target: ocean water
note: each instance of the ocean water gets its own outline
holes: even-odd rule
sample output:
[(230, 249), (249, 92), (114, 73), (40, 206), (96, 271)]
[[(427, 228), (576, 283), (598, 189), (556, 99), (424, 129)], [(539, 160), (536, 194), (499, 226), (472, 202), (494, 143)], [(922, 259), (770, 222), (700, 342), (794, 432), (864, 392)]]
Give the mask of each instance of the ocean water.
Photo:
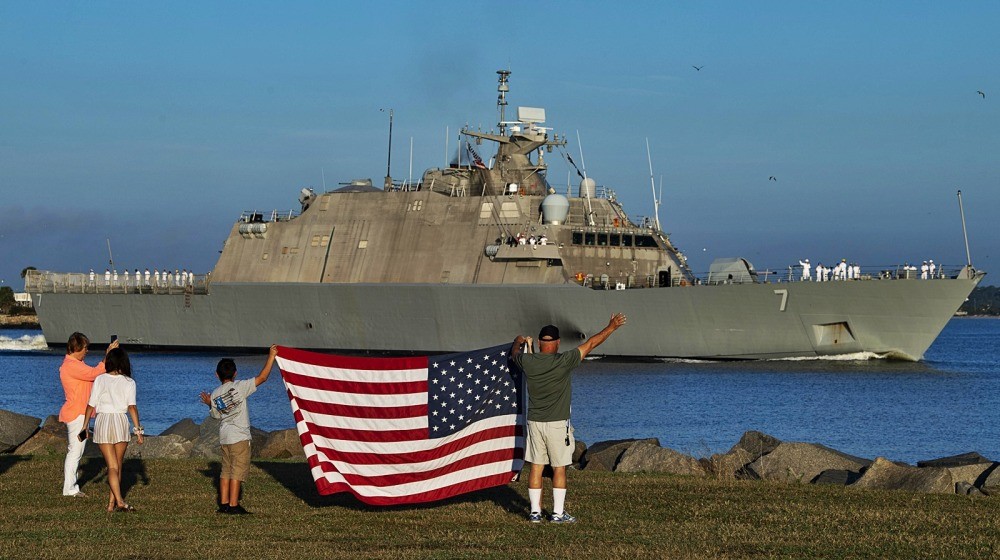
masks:
[[(974, 451), (1000, 461), (1000, 367), (1000, 319), (955, 318), (948, 325), (920, 363), (901, 362), (857, 356), (837, 359), (808, 359), (747, 362), (669, 361), (646, 363), (588, 360), (574, 373), (573, 420), (578, 438), (588, 443), (611, 439), (656, 436), (664, 446), (698, 456), (727, 451), (746, 430), (759, 430), (784, 440), (816, 442), (862, 457), (882, 457), (909, 462)], [(199, 399), (200, 391), (210, 391), (217, 383), (214, 371), (219, 354), (132, 351), (130, 355), (138, 388), (138, 405), (143, 424), (153, 435), (186, 416), (200, 422), (207, 412)], [(40, 417), (57, 413), (63, 399), (57, 371), (64, 353), (48, 349), (40, 331), (0, 330), (0, 408)], [(278, 371), (250, 399), (252, 424), (267, 431), (295, 426)], [(255, 376), (264, 363), (264, 355), (234, 355), (240, 377)]]

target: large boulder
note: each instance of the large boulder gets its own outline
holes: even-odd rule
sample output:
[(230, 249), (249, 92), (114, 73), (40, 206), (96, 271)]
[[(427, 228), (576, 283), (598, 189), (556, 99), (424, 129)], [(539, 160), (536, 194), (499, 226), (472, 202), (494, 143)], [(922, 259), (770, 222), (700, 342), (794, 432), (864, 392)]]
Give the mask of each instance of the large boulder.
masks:
[(586, 452), (581, 459), (581, 463), (586, 470), (607, 471), (614, 471), (622, 455), (631, 447), (640, 441), (652, 443), (657, 446), (660, 446), (658, 438), (652, 438), (641, 440), (631, 439), (606, 441), (598, 442), (588, 448)]
[(295, 428), (284, 430), (277, 430), (270, 433), (259, 451), (259, 457), (266, 459), (286, 459), (291, 458), (304, 459), (305, 456), (299, 435)]
[(852, 484), (850, 488), (858, 488), (899, 490), (922, 493), (954, 493), (956, 489), (952, 476), (948, 469), (940, 467), (933, 467), (919, 468), (894, 463), (880, 456), (863, 472), (861, 478)]
[[(956, 486), (956, 492), (958, 492), (957, 486), (962, 483), (977, 487), (983, 486), (989, 474), (995, 469), (997, 464), (976, 452), (971, 452), (963, 454), (925, 461), (918, 461), (917, 466), (921, 468), (946, 468), (951, 474)], [(969, 492), (960, 492), (967, 495)]]
[(178, 435), (187, 440), (192, 441), (198, 438), (201, 433), (201, 427), (190, 418), (185, 418), (169, 427), (160, 434), (159, 436)]
[(840, 469), (829, 469), (820, 473), (817, 477), (813, 479), (812, 483), (819, 485), (823, 484), (841, 486), (846, 486), (851, 484), (860, 478), (860, 472)]
[(824, 471), (832, 469), (838, 470), (859, 471), (871, 461), (846, 454), (819, 444), (794, 442), (782, 442), (769, 453), (760, 457), (745, 467), (742, 473), (752, 478), (785, 482), (810, 483)]
[(704, 476), (706, 472), (697, 459), (647, 441), (635, 443), (622, 454), (615, 468), (615, 472), (662, 472), (685, 475)]
[(1000, 495), (1000, 468), (996, 468), (1000, 463), (994, 463), (987, 468), (981, 476), (981, 483), (977, 485), (982, 491), (988, 495)]
[(66, 425), (58, 420), (58, 416), (50, 415), (45, 420), (40, 429), (27, 440), (14, 450), (15, 454), (22, 455), (65, 454), (68, 446)]
[(575, 444), (574, 451), (572, 455), (572, 467), (577, 469), (581, 468), (581, 462), (583, 457), (587, 451), (588, 447), (582, 440), (576, 439)]
[(144, 442), (140, 446), (135, 438), (130, 441), (126, 451), (125, 458), (147, 459), (176, 459), (189, 457), (194, 443), (177, 434), (163, 436), (150, 436), (144, 437)]
[(5, 410), (0, 410), (0, 453), (6, 453), (14, 450), (26, 441), (38, 430), (42, 420), (38, 418), (17, 413)]
[(928, 467), (938, 467), (949, 468), (958, 467), (981, 464), (989, 464), (993, 462), (977, 452), (969, 452), (967, 453), (925, 461), (918, 461), (916, 466), (921, 468)]
[(717, 478), (724, 479), (731, 479), (736, 478), (739, 472), (749, 463), (753, 461), (757, 458), (744, 448), (734, 446), (730, 451), (724, 454), (714, 454), (707, 458), (701, 459), (700, 463), (707, 473)]
[(751, 462), (772, 451), (783, 442), (779, 439), (758, 431), (747, 431), (742, 435), (740, 440), (730, 449), (729, 454), (732, 454), (738, 450), (744, 450), (751, 456), (751, 460), (746, 462)]

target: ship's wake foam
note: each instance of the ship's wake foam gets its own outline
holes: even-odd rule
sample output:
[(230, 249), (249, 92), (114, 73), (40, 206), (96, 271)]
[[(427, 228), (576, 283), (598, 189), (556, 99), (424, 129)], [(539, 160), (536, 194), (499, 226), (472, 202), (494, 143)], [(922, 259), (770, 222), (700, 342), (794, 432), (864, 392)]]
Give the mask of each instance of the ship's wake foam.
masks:
[(885, 354), (880, 354), (867, 351), (853, 353), (818, 356), (795, 357), (775, 358), (771, 361), (858, 361), (881, 360), (888, 359), (893, 356)]
[(48, 347), (44, 336), (40, 334), (35, 335), (25, 335), (13, 338), (0, 335), (0, 351), (6, 350), (9, 351), (25, 351), (46, 350)]

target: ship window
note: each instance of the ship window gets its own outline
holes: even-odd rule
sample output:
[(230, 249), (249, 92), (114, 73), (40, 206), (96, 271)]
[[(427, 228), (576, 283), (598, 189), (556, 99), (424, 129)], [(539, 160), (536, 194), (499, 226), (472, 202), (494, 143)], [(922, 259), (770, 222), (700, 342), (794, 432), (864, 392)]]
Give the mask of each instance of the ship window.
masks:
[(611, 234), (610, 237), (610, 245), (613, 246), (620, 246), (622, 245), (621, 240), (621, 235), (619, 234)]
[(607, 246), (608, 244), (608, 234), (604, 233), (599, 233), (598, 236), (598, 245), (601, 246)]
[(320, 245), (324, 247), (328, 245), (330, 239), (330, 235), (323, 235), (321, 238)]
[(583, 232), (572, 232), (572, 244), (575, 245), (582, 245), (583, 243)]
[(584, 234), (585, 239), (584, 244), (590, 246), (596, 245), (596, 234), (588, 232)]
[(319, 246), (319, 242), (320, 236), (318, 235), (314, 235), (311, 240), (310, 247), (315, 247)]
[(627, 234), (622, 236), (622, 246), (627, 247), (632, 247), (633, 245), (633, 236)]
[(300, 252), (300, 248), (298, 247), (292, 247), (290, 250), (291, 254), (297, 254)]
[(652, 236), (644, 235), (639, 235), (635, 237), (635, 247), (657, 247), (655, 240)]
[(288, 254), (288, 252), (289, 248), (286, 246), (282, 248), (282, 254), (284, 255)]

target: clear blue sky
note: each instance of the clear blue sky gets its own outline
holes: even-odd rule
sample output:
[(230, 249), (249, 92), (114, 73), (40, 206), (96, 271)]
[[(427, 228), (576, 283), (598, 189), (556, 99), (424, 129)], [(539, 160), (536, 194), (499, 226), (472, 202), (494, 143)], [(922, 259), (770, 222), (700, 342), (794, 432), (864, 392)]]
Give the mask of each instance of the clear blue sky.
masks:
[[(1000, 40), (1000, 2), (644, 2), (634, 3), (450, 2), (263, 3), (3, 2), (0, 11), (0, 280), (19, 289), (24, 266), (63, 271), (104, 270), (109, 237), (120, 267), (212, 269), (228, 230), (244, 209), (294, 208), (299, 188), (346, 180), (384, 175), (387, 127), (383, 106), (396, 110), (393, 176), (406, 177), (410, 137), (414, 143), (414, 174), (444, 162), (445, 127), (495, 124), (496, 69), (512, 69), (510, 104), (546, 107), (549, 125), (570, 137), (573, 157), (580, 131), (589, 175), (616, 189), (631, 215), (653, 214), (644, 138), (650, 138), (655, 176), (663, 175), (662, 223), (699, 272), (715, 257), (744, 255), (759, 268), (781, 268), (802, 258), (828, 262), (845, 258), (873, 267), (923, 259), (960, 265), (965, 259), (955, 191), (963, 190), (974, 264), (992, 273), (1000, 245), (993, 221), (1000, 216)], [(563, 190), (567, 168), (552, 156), (549, 179)]]

